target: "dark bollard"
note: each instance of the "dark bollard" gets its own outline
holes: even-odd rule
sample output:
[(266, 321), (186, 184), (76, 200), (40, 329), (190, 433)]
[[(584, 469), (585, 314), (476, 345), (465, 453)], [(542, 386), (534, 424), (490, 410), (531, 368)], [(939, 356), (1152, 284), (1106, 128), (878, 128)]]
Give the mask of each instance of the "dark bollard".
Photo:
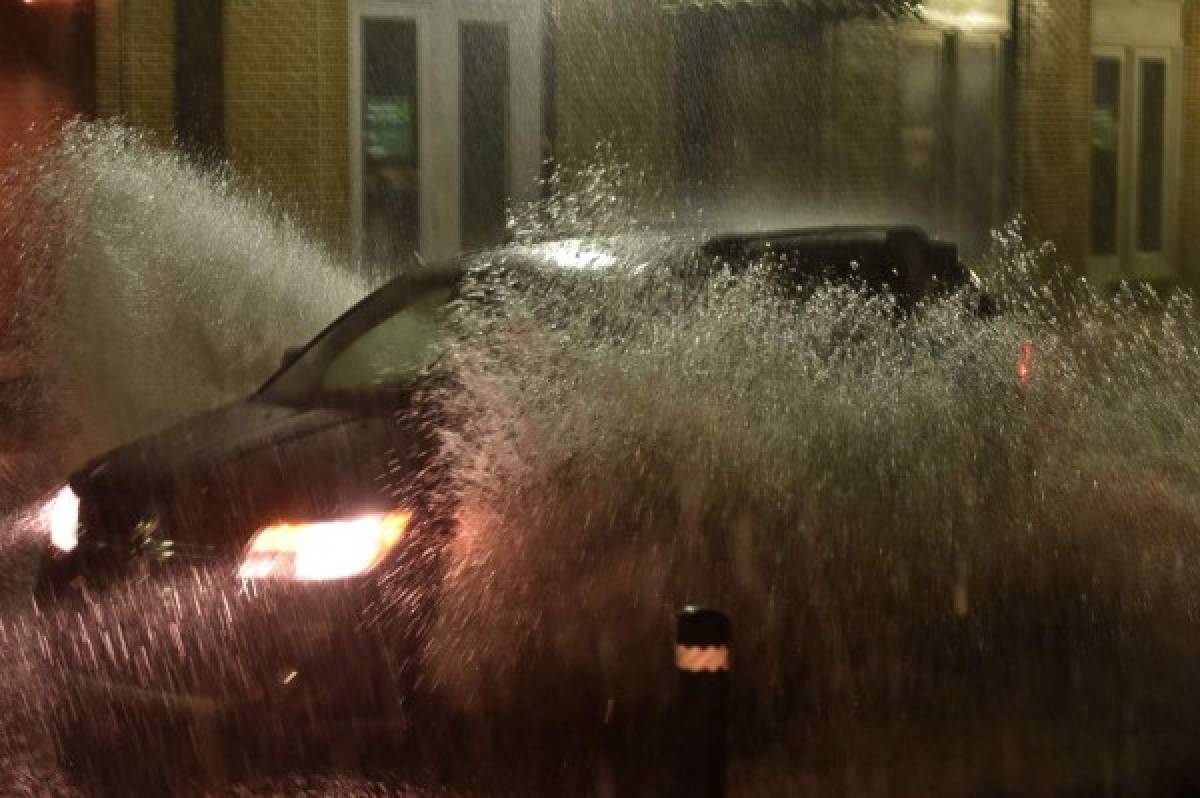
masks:
[(678, 797), (683, 798), (721, 798), (725, 796), (731, 624), (723, 613), (697, 607), (687, 607), (678, 616), (676, 660), (680, 683), (679, 701), (680, 745), (678, 756)]

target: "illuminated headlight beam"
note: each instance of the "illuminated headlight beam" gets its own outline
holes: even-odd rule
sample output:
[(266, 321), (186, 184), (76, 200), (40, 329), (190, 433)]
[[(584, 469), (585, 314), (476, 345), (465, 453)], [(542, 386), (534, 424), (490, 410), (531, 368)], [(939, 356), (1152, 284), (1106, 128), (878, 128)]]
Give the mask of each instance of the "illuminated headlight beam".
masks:
[(275, 579), (302, 581), (325, 581), (345, 578), (364, 573), (377, 566), (398, 543), (409, 525), (412, 515), (405, 511), (340, 520), (305, 523), (281, 523), (264, 527), (250, 540), (237, 575), (246, 580)]
[(51, 499), (43, 506), (43, 519), (50, 531), (50, 543), (56, 549), (64, 553), (72, 551), (78, 545), (78, 528), (80, 501), (70, 486), (66, 485)]

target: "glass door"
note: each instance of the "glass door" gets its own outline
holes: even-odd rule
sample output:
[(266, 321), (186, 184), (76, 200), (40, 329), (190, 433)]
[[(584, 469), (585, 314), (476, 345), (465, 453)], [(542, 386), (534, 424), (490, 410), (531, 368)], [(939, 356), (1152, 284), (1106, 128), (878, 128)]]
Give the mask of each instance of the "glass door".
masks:
[(502, 21), (460, 21), (458, 30), (461, 69), (460, 128), (460, 229), (461, 247), (466, 250), (499, 243), (504, 239), (506, 228), (506, 203), (510, 193), (509, 161), (511, 116), (509, 90), (511, 68), (509, 56), (509, 25)]
[(361, 255), (370, 262), (407, 262), (420, 250), (419, 155), (421, 142), (418, 128), (421, 95), (418, 84), (418, 22), (415, 17), (365, 17), (361, 23), (361, 94), (360, 125)]
[(353, 209), (356, 251), (369, 264), (388, 271), (504, 241), (509, 203), (536, 197), (542, 152), (541, 85), (541, 8), (537, 0), (442, 0), (436, 4), (417, 0), (356, 0), (352, 7), (351, 132)]
[(1174, 224), (1178, 195), (1172, 181), (1170, 164), (1178, 158), (1178, 110), (1172, 98), (1177, 94), (1177, 78), (1170, 48), (1118, 47), (1100, 47), (1093, 51), (1092, 68), (1090, 223), (1091, 227), (1091, 269), (1093, 276), (1106, 279), (1163, 277), (1171, 274), (1176, 233)]
[(1134, 87), (1132, 153), (1134, 186), (1129, 211), (1132, 234), (1132, 264), (1134, 275), (1166, 272), (1169, 237), (1167, 206), (1170, 199), (1167, 190), (1166, 167), (1169, 145), (1167, 133), (1169, 128), (1168, 104), (1169, 52), (1138, 49), (1130, 65), (1135, 70), (1129, 81)]

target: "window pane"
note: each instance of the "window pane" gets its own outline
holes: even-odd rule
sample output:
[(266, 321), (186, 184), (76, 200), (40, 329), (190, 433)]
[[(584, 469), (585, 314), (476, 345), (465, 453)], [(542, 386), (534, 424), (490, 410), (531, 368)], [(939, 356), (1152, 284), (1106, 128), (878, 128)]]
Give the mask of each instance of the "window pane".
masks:
[(460, 43), (462, 78), (461, 139), (462, 184), (461, 189), (461, 239), (463, 248), (468, 249), (499, 243), (504, 239), (506, 204), (508, 193), (509, 66), (508, 55), (508, 31), (505, 23), (465, 22), (460, 25)]
[(224, 155), (224, 65), (222, 4), (213, 0), (193, 0), (186, 3), (177, 4), (175, 21), (177, 46), (175, 54), (176, 124), (180, 144), (198, 156), (219, 159)]
[(393, 262), (409, 260), (418, 247), (418, 177), (416, 23), (410, 19), (364, 19), (363, 24), (363, 86), (362, 113), (364, 254), (368, 259)]
[(1138, 250), (1144, 252), (1160, 252), (1163, 245), (1163, 211), (1166, 65), (1163, 60), (1140, 60), (1141, 82), (1141, 97), (1138, 164)]
[(1121, 123), (1121, 60), (1114, 58), (1099, 58), (1094, 60), (1093, 103), (1091, 119), (1091, 248), (1094, 255), (1112, 255), (1117, 254), (1118, 220), (1119, 160)]

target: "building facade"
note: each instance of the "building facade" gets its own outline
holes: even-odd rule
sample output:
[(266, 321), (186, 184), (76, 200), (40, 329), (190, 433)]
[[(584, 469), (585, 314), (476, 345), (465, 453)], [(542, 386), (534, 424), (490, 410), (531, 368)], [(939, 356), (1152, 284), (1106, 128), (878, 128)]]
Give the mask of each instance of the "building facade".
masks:
[(928, 0), (918, 18), (896, 20), (814, 14), (804, 0), (516, 0), (96, 0), (97, 109), (202, 152), (227, 159), (339, 248), (371, 260), (438, 257), (502, 238), (505, 202), (537, 196), (543, 159), (587, 160), (601, 141), (672, 193), (728, 226), (911, 220), (979, 251), (989, 229), (1022, 212), (1035, 235), (1055, 241), (1062, 258), (1099, 281), (1193, 282), (1199, 247), (1183, 222), (1200, 211), (1200, 7), (1190, 0)]

